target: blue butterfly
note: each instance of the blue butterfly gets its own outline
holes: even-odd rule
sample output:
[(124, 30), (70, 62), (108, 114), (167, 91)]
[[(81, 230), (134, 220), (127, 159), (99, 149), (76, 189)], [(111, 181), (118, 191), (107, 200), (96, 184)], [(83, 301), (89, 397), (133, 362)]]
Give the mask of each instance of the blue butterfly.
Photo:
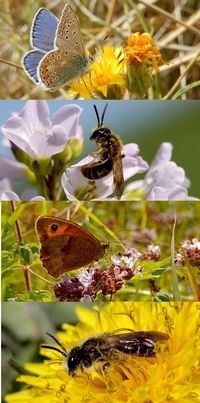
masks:
[(25, 71), (29, 77), (35, 84), (40, 85), (44, 89), (55, 90), (63, 86), (67, 83), (76, 78), (85, 74), (88, 70), (88, 66), (90, 59), (86, 54), (85, 48), (82, 39), (79, 22), (78, 18), (69, 4), (66, 4), (63, 10), (60, 21), (55, 15), (45, 8), (40, 8), (36, 14), (33, 21), (30, 36), (31, 46), (35, 49), (26, 53), (22, 60), (22, 64)]

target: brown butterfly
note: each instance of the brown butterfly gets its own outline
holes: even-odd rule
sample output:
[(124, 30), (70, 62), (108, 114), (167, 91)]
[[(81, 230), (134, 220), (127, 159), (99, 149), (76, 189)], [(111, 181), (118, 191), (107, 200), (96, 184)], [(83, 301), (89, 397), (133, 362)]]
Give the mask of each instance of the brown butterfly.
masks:
[(39, 216), (36, 221), (35, 228), (41, 246), (40, 251), (40, 257), (43, 266), (51, 276), (56, 277), (56, 278), (68, 271), (80, 268), (100, 259), (104, 256), (106, 250), (110, 244), (101, 242), (94, 236), (91, 233), (80, 226), (70, 221), (60, 218), (49, 216)]

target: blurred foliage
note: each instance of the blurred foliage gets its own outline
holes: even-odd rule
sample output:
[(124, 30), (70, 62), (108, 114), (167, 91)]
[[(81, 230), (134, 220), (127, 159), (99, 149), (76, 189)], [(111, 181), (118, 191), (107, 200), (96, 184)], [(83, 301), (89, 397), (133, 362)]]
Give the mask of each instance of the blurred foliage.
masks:
[[(38, 362), (42, 361), (42, 357), (39, 354), (39, 347), (42, 341), (48, 343), (49, 343), (49, 337), (45, 334), (48, 332), (55, 334), (56, 330), (60, 328), (61, 324), (65, 322), (74, 324), (78, 321), (75, 312), (76, 303), (50, 303), (46, 304), (42, 303), (26, 303), (6, 302), (2, 304), (2, 375), (3, 379), (2, 386), (2, 397), (10, 391), (19, 390), (20, 386), (21, 385), (15, 382), (16, 377), (21, 371), (25, 371), (23, 367), (24, 363), (32, 361)], [(10, 365), (9, 360), (13, 360), (19, 367), (16, 372), (12, 365)], [(83, 304), (87, 306), (89, 304)]]

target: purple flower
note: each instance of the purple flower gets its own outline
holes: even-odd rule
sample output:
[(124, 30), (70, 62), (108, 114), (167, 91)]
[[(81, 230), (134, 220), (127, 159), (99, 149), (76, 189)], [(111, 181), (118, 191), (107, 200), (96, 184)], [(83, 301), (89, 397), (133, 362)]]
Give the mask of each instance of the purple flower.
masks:
[[(15, 192), (11, 191), (7, 190), (9, 191), (4, 191), (1, 195), (1, 201), (20, 201), (20, 199), (18, 195)], [(39, 201), (44, 201), (45, 199), (45, 198), (41, 196), (37, 196), (30, 198), (30, 196), (29, 194), (27, 198), (23, 197), (22, 200)]]
[(172, 188), (171, 191), (166, 190), (168, 189), (164, 189), (161, 187), (154, 187), (151, 191), (148, 196), (148, 200), (184, 200), (188, 199), (188, 194), (187, 190), (180, 186), (181, 187), (176, 186), (173, 190)]
[(1, 177), (3, 178), (7, 178), (12, 180), (25, 179), (25, 175), (26, 167), (25, 165), (16, 161), (1, 155), (0, 156), (0, 167)]
[(131, 279), (135, 273), (135, 268), (130, 268), (123, 264), (121, 265), (112, 263), (104, 270), (96, 265), (88, 270), (86, 269), (82, 269), (79, 275), (76, 277), (71, 278), (67, 275), (63, 277), (60, 283), (53, 285), (54, 293), (57, 299), (61, 301), (79, 301), (84, 300), (93, 301), (99, 292), (103, 295), (113, 295), (126, 284), (126, 281)]
[[(20, 197), (13, 191), (18, 180), (25, 180), (28, 178), (30, 179), (31, 175), (29, 169), (23, 164), (3, 156), (0, 156), (0, 172), (5, 176), (0, 182), (0, 200), (10, 200), (14, 201), (21, 200), (45, 200), (41, 196), (37, 196), (37, 191), (34, 189), (26, 189)], [(12, 180), (12, 182), (9, 181)]]
[(65, 149), (67, 141), (71, 138), (78, 137), (79, 139), (82, 135), (82, 131), (78, 125), (79, 119), (82, 109), (77, 105), (73, 104), (69, 105), (65, 105), (50, 117), (50, 113), (47, 102), (43, 100), (32, 100), (27, 101), (21, 112), (13, 114), (1, 128), (4, 135), (10, 142), (33, 158), (35, 159), (39, 157), (50, 157), (61, 152)]
[[(84, 200), (99, 199), (105, 198), (113, 193), (113, 173), (112, 171), (107, 175), (103, 178), (95, 181), (86, 179), (81, 171), (81, 167), (87, 164), (92, 161), (94, 162), (94, 157), (90, 155), (83, 159), (76, 164), (66, 169), (61, 178), (62, 184), (64, 190), (68, 200), (75, 200), (80, 199)], [(139, 150), (138, 145), (132, 143), (130, 144), (124, 145), (122, 152), (125, 156), (122, 160), (124, 180), (126, 180), (139, 173), (145, 172), (148, 168), (148, 164), (142, 158), (139, 154)]]
[(175, 262), (177, 266), (183, 266), (186, 264), (188, 264), (199, 269), (200, 269), (200, 242), (198, 238), (194, 238), (191, 240), (188, 239), (183, 241), (181, 246), (176, 256), (175, 257)]
[[(21, 178), (20, 172), (22, 174), (25, 169), (24, 165), (10, 160), (11, 164), (9, 167), (10, 168), (9, 172), (7, 171), (6, 170), (8, 178), (3, 178), (5, 179), (0, 180), (0, 200), (3, 201), (12, 201), (27, 200), (38, 201), (45, 200), (45, 198), (41, 196), (38, 196), (36, 190), (34, 189), (26, 189), (22, 194), (20, 197), (14, 192), (12, 186), (12, 185), (16, 183), (14, 181), (11, 185), (9, 179), (17, 179)], [(17, 165), (21, 165), (23, 166), (22, 173), (20, 168), (18, 173)], [(5, 157), (5, 166), (7, 162)], [(15, 168), (15, 164), (16, 164), (16, 169), (13, 168)], [(23, 178), (25, 178), (24, 175)]]
[(144, 186), (146, 194), (146, 198), (149, 200), (182, 200), (187, 198), (187, 190), (190, 185), (190, 181), (186, 178), (184, 169), (180, 167), (174, 162), (170, 160), (172, 155), (172, 144), (168, 143), (162, 143), (150, 167), (148, 172), (145, 177), (144, 182)]
[(11, 191), (11, 186), (10, 182), (7, 178), (3, 178), (5, 179), (0, 180), (0, 198), (2, 201), (2, 195), (5, 193), (3, 192)]
[(144, 180), (137, 181), (133, 182), (126, 187), (127, 195), (130, 192), (132, 192), (140, 190), (144, 195), (147, 200), (187, 200), (189, 199), (194, 200), (196, 199), (188, 196), (188, 189), (190, 185), (190, 182), (188, 178), (186, 178), (184, 169), (180, 167), (173, 161), (171, 161), (172, 151), (173, 147), (171, 143), (162, 143), (156, 154), (156, 155), (144, 179)]

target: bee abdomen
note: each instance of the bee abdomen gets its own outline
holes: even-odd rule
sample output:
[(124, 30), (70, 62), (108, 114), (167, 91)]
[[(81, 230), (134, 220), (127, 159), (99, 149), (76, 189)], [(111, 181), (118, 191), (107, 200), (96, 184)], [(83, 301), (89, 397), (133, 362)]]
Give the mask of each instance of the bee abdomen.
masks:
[(81, 167), (81, 171), (84, 176), (88, 179), (92, 180), (96, 180), (100, 179), (104, 177), (110, 173), (112, 169), (112, 161), (109, 159), (106, 160), (97, 162), (85, 165), (86, 166)]
[(125, 345), (121, 347), (120, 346), (120, 351), (125, 353), (127, 354), (141, 356), (148, 356), (146, 357), (154, 356), (156, 355), (155, 350), (155, 344), (154, 342), (149, 340), (149, 342), (144, 342), (139, 345), (131, 345), (129, 346)]

